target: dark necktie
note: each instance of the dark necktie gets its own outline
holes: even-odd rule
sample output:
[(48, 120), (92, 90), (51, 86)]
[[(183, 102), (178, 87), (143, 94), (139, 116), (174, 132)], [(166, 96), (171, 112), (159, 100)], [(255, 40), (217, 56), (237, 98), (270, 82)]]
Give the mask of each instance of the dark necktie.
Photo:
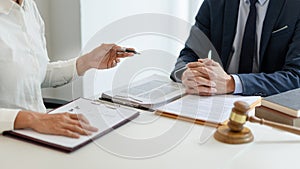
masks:
[(245, 29), (242, 45), (240, 57), (239, 68), (239, 73), (250, 73), (252, 72), (253, 64), (253, 60), (255, 52), (256, 36), (256, 15), (257, 17), (256, 4), (257, 0), (250, 0), (251, 5), (250, 6), (250, 10), (246, 24)]

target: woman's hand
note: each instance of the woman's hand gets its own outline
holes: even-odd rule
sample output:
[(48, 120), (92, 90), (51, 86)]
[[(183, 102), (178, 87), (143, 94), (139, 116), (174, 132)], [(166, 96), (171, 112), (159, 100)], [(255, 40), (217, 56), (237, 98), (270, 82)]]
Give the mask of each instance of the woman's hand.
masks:
[[(123, 50), (125, 49), (115, 44), (102, 44), (102, 45), (96, 48), (92, 51), (89, 53), (78, 58), (77, 63), (77, 71), (79, 76), (82, 76), (88, 70), (92, 68), (99, 69), (106, 69), (114, 67), (120, 62), (120, 58), (129, 57), (135, 55), (132, 53), (128, 53)], [(129, 48), (133, 51), (134, 49)]]
[(98, 131), (98, 129), (90, 125), (89, 121), (82, 115), (66, 113), (58, 114), (42, 114), (33, 112), (25, 111), (20, 111), (15, 121), (14, 125), (15, 129), (19, 129), (30, 128), (40, 133), (47, 134), (55, 135), (59, 135), (74, 138), (79, 138), (81, 134), (82, 135), (91, 135), (93, 131), (94, 132)]

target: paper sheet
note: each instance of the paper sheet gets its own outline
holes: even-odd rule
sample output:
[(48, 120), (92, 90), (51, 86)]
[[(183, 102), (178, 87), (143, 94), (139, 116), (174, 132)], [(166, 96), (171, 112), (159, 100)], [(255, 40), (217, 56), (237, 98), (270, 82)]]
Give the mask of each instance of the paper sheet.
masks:
[(247, 97), (231, 95), (222, 95), (205, 97), (203, 96), (187, 95), (182, 98), (163, 106), (157, 109), (158, 111), (171, 113), (177, 115), (190, 118), (202, 120), (215, 123), (221, 123), (228, 119), (230, 115), (231, 110), (234, 106), (234, 102), (239, 101), (244, 101), (251, 105), (261, 98), (256, 96)]

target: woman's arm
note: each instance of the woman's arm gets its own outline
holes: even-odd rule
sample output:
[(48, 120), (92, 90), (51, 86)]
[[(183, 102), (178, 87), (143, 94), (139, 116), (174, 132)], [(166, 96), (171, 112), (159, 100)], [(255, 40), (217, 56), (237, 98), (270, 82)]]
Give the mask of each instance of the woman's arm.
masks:
[[(96, 48), (92, 51), (76, 59), (72, 59), (67, 61), (63, 61), (53, 62), (48, 64), (45, 78), (42, 84), (42, 88), (51, 87), (55, 87), (62, 86), (70, 82), (77, 76), (83, 76), (85, 72), (92, 68), (97, 69), (106, 69), (111, 68), (116, 66), (120, 59), (126, 57), (133, 56), (133, 53), (129, 53), (125, 52), (123, 48), (114, 44), (103, 44)], [(129, 48), (131, 51), (135, 49)]]

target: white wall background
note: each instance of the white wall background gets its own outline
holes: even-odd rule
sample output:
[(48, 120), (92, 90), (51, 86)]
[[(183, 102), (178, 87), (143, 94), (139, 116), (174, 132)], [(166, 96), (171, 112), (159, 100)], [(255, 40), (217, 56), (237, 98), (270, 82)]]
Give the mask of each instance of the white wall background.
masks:
[[(47, 45), (49, 57), (52, 61), (63, 60), (73, 58), (78, 56), (81, 50), (81, 37), (80, 14), (80, 0), (35, 0), (38, 6), (46, 25), (46, 31)], [(44, 89), (43, 92), (44, 97), (57, 98), (68, 100), (73, 99), (72, 92), (72, 83), (63, 87), (58, 88), (54, 89)], [(80, 82), (75, 84), (80, 86)], [(79, 95), (83, 92), (78, 92)]]
[[(82, 28), (82, 44), (86, 44), (89, 39), (98, 31), (102, 28), (122, 18), (138, 14), (149, 13), (155, 13), (166, 14), (174, 16), (182, 19), (188, 21), (186, 22), (194, 23), (194, 18), (203, 0), (125, 0), (127, 1), (121, 0), (81, 0)], [(136, 24), (141, 24), (140, 22)]]
[[(80, 52), (86, 45), (89, 41), (97, 32), (123, 18), (138, 14), (153, 13), (170, 15), (181, 19), (192, 24), (194, 23), (194, 18), (203, 0), (126, 0), (70, 0), (36, 0), (44, 19), (46, 23), (47, 36), (49, 55), (52, 61), (67, 59), (78, 56)], [(132, 73), (144, 65), (147, 66), (163, 67), (165, 64), (164, 71), (170, 71), (180, 50), (183, 46), (182, 42), (175, 41), (169, 38), (155, 35), (144, 35), (139, 37), (130, 38), (121, 42), (113, 42), (123, 45), (135, 47), (143, 52), (143, 56), (127, 59), (121, 64), (119, 69), (126, 69)], [(72, 85), (58, 89), (50, 89), (44, 90), (44, 96), (59, 98), (69, 100), (79, 95), (87, 97), (98, 94), (103, 91), (111, 89), (114, 76), (118, 76), (120, 71), (116, 69), (105, 71), (89, 71), (82, 80), (83, 88), (80, 82), (76, 84), (76, 90), (72, 89)], [(153, 54), (159, 50), (159, 54), (165, 54), (166, 59), (158, 62), (159, 58), (150, 58), (152, 53)], [(108, 42), (103, 39), (99, 38), (99, 42)], [(139, 25), (144, 23), (135, 23)], [(75, 92), (76, 96), (72, 96)]]

